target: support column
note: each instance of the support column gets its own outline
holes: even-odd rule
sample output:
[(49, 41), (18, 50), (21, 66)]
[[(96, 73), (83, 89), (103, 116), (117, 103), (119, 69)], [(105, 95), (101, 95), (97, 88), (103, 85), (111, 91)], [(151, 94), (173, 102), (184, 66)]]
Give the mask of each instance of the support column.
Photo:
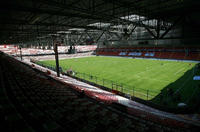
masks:
[(60, 77), (59, 62), (58, 51), (58, 47), (56, 43), (54, 43), (54, 37), (53, 39), (54, 50), (55, 54), (56, 66), (57, 77)]
[[(157, 46), (159, 41), (160, 35), (160, 25), (161, 27), (160, 23), (161, 25), (160, 20), (159, 18), (157, 21), (156, 34), (157, 32), (156, 39), (156, 44)], [(148, 97), (147, 96), (147, 98), (148, 98)]]
[(155, 38), (159, 39), (160, 37), (160, 28), (161, 22), (160, 24), (160, 19), (158, 19), (157, 22), (156, 33), (157, 31), (157, 37)]

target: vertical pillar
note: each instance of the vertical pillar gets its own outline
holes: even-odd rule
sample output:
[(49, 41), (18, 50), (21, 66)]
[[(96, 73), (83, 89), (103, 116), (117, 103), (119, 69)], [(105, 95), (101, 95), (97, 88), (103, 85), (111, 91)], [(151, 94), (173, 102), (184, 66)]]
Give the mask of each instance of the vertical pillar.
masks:
[(60, 76), (59, 63), (58, 52), (57, 44), (55, 42), (54, 44), (54, 40), (53, 40), (54, 50), (55, 54), (56, 66), (57, 77), (61, 77)]
[(161, 22), (159, 18), (157, 21), (156, 33), (157, 31), (157, 38), (156, 36), (157, 40), (160, 38), (160, 30)]
[(156, 37), (156, 44), (157, 46), (159, 41), (160, 35), (160, 26), (161, 22), (160, 24), (160, 19), (157, 19), (156, 34), (157, 32)]

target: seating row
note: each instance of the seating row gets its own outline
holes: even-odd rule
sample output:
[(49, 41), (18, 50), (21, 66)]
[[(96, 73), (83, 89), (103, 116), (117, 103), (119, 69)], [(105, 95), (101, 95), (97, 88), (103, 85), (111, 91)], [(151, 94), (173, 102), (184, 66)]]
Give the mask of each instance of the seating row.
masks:
[(200, 60), (200, 48), (183, 48), (185, 47), (179, 48), (165, 48), (151, 47), (153, 48), (147, 47), (149, 48), (142, 47), (138, 47), (136, 48), (103, 48), (97, 49), (96, 54), (99, 55), (116, 56), (124, 56), (135, 57), (152, 58), (170, 59), (174, 59), (189, 60)]

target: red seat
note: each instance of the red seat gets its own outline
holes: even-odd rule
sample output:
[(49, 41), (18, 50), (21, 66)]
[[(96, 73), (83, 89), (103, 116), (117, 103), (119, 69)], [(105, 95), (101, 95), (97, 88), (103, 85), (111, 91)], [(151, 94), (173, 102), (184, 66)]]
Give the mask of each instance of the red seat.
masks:
[[(101, 55), (118, 56), (129, 56), (127, 55), (131, 52), (142, 52), (142, 55), (137, 57), (155, 58), (172, 59), (178, 59), (195, 60), (200, 60), (200, 53), (196, 52), (198, 51), (198, 48), (186, 48), (182, 47), (172, 48), (154, 47), (135, 47), (133, 48), (102, 48), (97, 50), (97, 55)], [(146, 53), (154, 53), (154, 56), (145, 56)], [(127, 54), (121, 55), (120, 55), (121, 52), (125, 52)], [(186, 55), (186, 51), (188, 51), (188, 55)]]

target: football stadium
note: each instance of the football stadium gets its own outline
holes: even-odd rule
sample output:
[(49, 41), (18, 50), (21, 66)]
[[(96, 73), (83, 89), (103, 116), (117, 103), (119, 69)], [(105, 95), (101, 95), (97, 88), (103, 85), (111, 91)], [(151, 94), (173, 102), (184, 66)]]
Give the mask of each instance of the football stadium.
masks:
[(10, 132), (28, 131), (35, 132), (41, 131), (60, 132), (70, 131), (71, 132), (97, 132), (101, 131), (116, 132), (187, 132), (197, 132), (200, 128), (200, 20), (199, 12), (200, 1), (196, 0), (76, 0), (14, 0), (10, 1), (0, 1), (0, 8), (1, 12), (0, 19), (0, 95), (0, 119), (1, 123), (0, 127), (1, 131)]

